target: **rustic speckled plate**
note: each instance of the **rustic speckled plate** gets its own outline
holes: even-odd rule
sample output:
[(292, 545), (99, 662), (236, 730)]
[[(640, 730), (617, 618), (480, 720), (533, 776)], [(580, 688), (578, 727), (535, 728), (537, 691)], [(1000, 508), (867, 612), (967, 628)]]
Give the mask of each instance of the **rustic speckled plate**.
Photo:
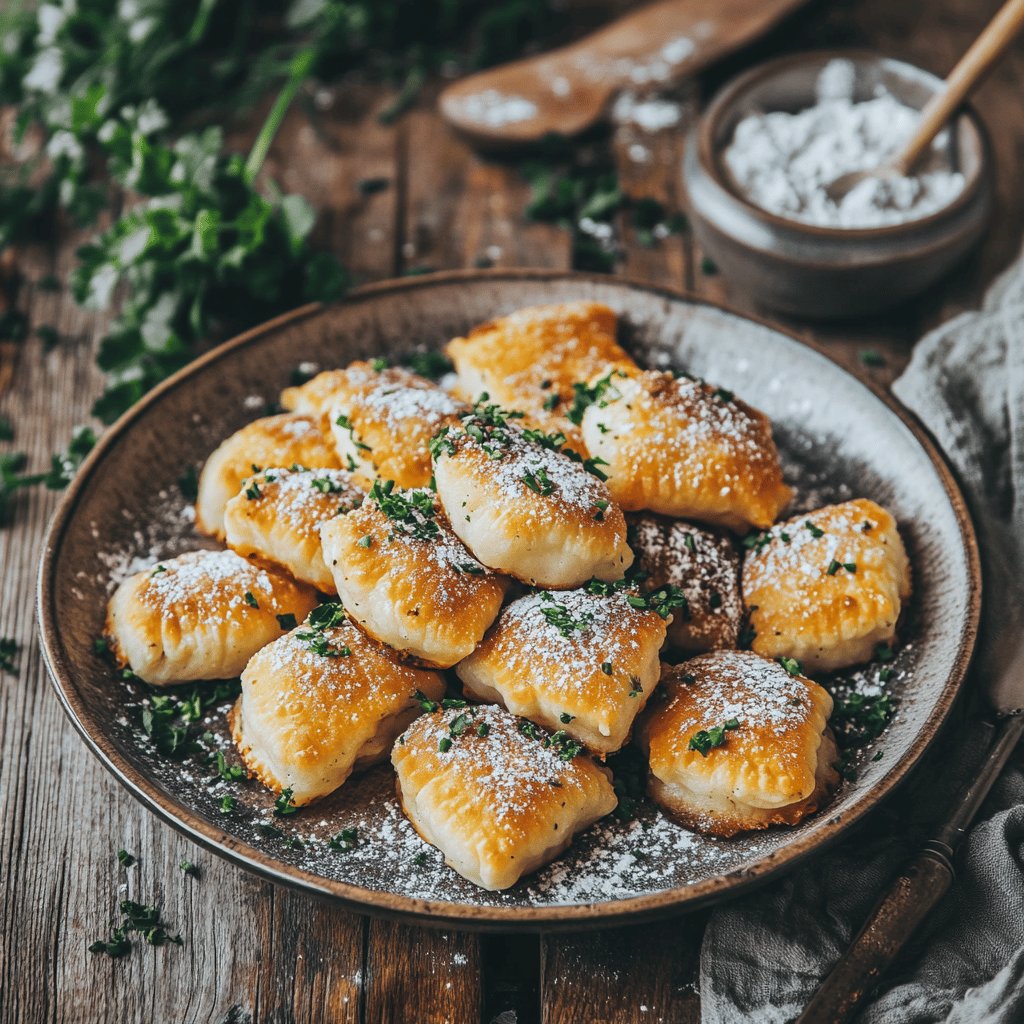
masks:
[[(466, 928), (577, 928), (654, 916), (723, 898), (788, 868), (839, 836), (886, 796), (920, 758), (948, 711), (969, 664), (979, 612), (980, 579), (974, 538), (961, 495), (931, 442), (908, 414), (846, 373), (823, 355), (779, 331), (686, 296), (603, 277), (540, 271), (439, 274), (371, 287), (334, 306), (300, 309), (215, 349), (155, 390), (104, 436), (62, 501), (49, 532), (40, 569), (39, 606), (43, 651), (58, 694), (70, 718), (98, 757), (144, 804), (188, 836), (252, 871), (361, 910)], [(857, 495), (871, 496), (895, 512), (914, 563), (916, 593), (889, 687), (900, 699), (898, 714), (881, 739), (862, 753), (857, 781), (845, 784), (831, 807), (799, 826), (723, 841), (694, 836), (647, 806), (630, 824), (608, 820), (587, 834), (559, 861), (506, 893), (484, 893), (446, 869), (438, 853), (419, 841), (398, 811), (389, 767), (381, 766), (350, 782), (330, 800), (286, 819), (273, 818), (271, 797), (255, 783), (220, 781), (205, 754), (174, 761), (156, 752), (139, 728), (148, 688), (123, 681), (93, 648), (112, 583), (130, 570), (197, 545), (177, 482), (185, 470), (199, 465), (220, 440), (272, 404), (300, 360), (330, 368), (363, 358), (435, 348), (476, 323), (523, 306), (576, 298), (605, 301), (621, 314), (623, 342), (650, 364), (685, 369), (734, 390), (769, 414), (802, 508)], [(208, 730), (207, 744), (226, 744), (222, 705), (195, 728)], [(352, 849), (330, 849), (327, 838), (353, 826), (359, 837)], [(877, 666), (845, 680), (861, 687), (877, 678)], [(221, 813), (221, 800), (230, 793), (238, 803), (233, 813)]]

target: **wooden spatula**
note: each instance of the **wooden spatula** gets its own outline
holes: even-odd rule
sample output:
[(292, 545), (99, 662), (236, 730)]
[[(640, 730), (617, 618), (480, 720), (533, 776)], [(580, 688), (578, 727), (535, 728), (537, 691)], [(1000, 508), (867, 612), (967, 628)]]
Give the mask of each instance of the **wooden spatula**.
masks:
[(533, 58), (503, 65), (461, 80), (443, 91), (438, 105), (449, 122), (474, 143), (490, 148), (534, 143), (551, 134), (576, 136), (605, 117), (615, 96), (627, 89), (644, 92), (674, 84), (758, 36), (807, 0), (663, 0), (644, 6), (571, 45)]

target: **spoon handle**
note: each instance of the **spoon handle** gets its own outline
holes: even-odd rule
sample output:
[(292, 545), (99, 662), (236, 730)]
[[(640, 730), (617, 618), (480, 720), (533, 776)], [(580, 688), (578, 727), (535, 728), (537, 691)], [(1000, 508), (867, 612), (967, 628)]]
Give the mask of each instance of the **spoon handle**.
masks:
[(922, 154), (963, 101), (983, 79), (1007, 49), (1024, 26), (1024, 0), (1008, 0), (961, 59), (946, 80), (945, 87), (932, 98), (923, 110), (918, 127), (905, 149), (893, 162), (894, 171), (901, 174), (908, 174)]

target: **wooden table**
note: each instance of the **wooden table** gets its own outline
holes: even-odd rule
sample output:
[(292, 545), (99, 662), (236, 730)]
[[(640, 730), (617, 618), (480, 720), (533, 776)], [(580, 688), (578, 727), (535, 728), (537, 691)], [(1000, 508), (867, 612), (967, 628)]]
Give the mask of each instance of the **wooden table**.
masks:
[[(87, 752), (58, 707), (36, 651), (33, 593), (41, 536), (58, 496), (36, 488), (16, 502), (12, 526), (0, 531), (0, 636), (14, 636), (22, 647), (17, 675), (0, 675), (0, 1021), (16, 1024), (56, 1021), (109, 1022), (486, 1022), (568, 1024), (696, 1021), (701, 1014), (695, 980), (703, 922), (701, 915), (597, 934), (509, 938), (423, 930), (349, 914), (259, 880), (192, 845), (135, 803)], [(322, 237), (361, 280), (377, 280), (424, 267), (439, 269), (479, 265), (568, 267), (572, 256), (567, 231), (523, 220), (529, 189), (515, 167), (481, 160), (448, 132), (434, 111), (431, 92), (393, 127), (376, 120), (388, 96), (380, 87), (334, 89), (330, 109), (296, 108), (275, 146), (269, 170), (287, 189), (302, 192), (322, 211)], [(976, 100), (993, 137), (999, 165), (998, 214), (982, 249), (928, 296), (885, 317), (813, 330), (850, 369), (888, 383), (906, 361), (912, 341), (927, 327), (978, 301), (984, 287), (1019, 248), (1024, 205), (1018, 172), (1024, 161), (1024, 48), (1017, 46)], [(0, 408), (17, 426), (16, 444), (40, 468), (63, 445), (101, 387), (91, 347), (101, 324), (75, 307), (69, 295), (34, 288), (31, 283), (52, 272), (65, 281), (78, 238), (19, 254), (26, 284), (18, 298), (35, 322), (56, 326), (62, 341), (50, 352), (37, 340), (0, 344)], [(998, 6), (997, 0), (938, 0), (927, 6), (883, 0), (838, 0), (813, 4), (765, 40), (680, 92), (690, 120), (713, 87), (738, 70), (781, 50), (834, 45), (870, 46), (944, 74)], [(743, 297), (710, 272), (688, 232), (645, 249), (623, 217), (621, 274), (745, 305)], [(619, 128), (611, 142), (625, 189), (680, 208), (680, 130), (637, 138), (635, 129)], [(118, 962), (86, 952), (89, 942), (106, 934), (125, 877), (130, 898), (163, 904), (166, 919), (184, 935), (184, 947), (138, 948)], [(391, 188), (363, 197), (357, 181), (380, 176), (391, 180)], [(126, 876), (114, 858), (121, 847), (139, 857)], [(885, 365), (868, 367), (857, 356), (868, 348), (884, 354)], [(178, 868), (183, 858), (199, 866), (198, 879), (186, 878)], [(630, 157), (630, 144), (640, 142), (651, 156), (642, 163)]]

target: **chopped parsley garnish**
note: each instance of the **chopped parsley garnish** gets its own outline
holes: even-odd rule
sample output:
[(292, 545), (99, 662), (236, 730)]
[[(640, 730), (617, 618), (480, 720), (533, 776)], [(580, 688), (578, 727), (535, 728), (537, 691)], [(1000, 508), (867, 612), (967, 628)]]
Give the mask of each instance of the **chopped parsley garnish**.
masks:
[(261, 491), (258, 482), (254, 481), (245, 489), (245, 494), (248, 500), (258, 500), (261, 496)]
[(184, 859), (180, 861), (179, 866), (180, 870), (186, 875), (194, 878), (198, 877), (198, 868), (191, 861)]
[(862, 523), (860, 528), (861, 532), (868, 533), (873, 528), (874, 524), (867, 520), (862, 522)]
[(642, 694), (643, 690), (639, 677), (635, 675), (630, 675), (629, 679), (630, 685), (629, 697), (634, 698)]
[(727, 403), (732, 401), (735, 397), (734, 392), (725, 388), (718, 387), (712, 392), (713, 396)]
[(613, 666), (612, 662), (603, 662), (601, 666), (601, 670), (608, 675), (612, 675), (613, 671)]
[[(375, 372), (380, 373), (388, 367), (388, 361), (384, 358), (379, 357), (371, 360), (370, 363), (371, 367)], [(360, 182), (360, 189), (363, 190), (364, 182)]]
[(289, 631), (297, 627), (297, 623), (296, 616), (292, 613), (285, 613), (276, 615), (279, 626), (283, 631)]
[(528, 470), (524, 472), (522, 478), (524, 482), (530, 489), (543, 496), (553, 494), (555, 487), (554, 483), (550, 480), (546, 471), (543, 467), (536, 467), (536, 470)]
[(563, 637), (571, 637), (575, 631), (583, 631), (593, 620), (592, 614), (586, 613), (575, 619), (566, 606), (555, 602), (553, 597), (545, 591), (540, 594), (542, 601), (548, 602), (540, 606), (541, 613), (548, 623), (554, 627)]
[(244, 596), (245, 603), (252, 608), (258, 609), (259, 605), (257, 600), (251, 591), (247, 591)]
[(772, 541), (772, 534), (768, 531), (764, 531), (752, 530), (744, 536), (742, 542), (745, 549), (754, 551), (756, 553), (760, 551)]
[(163, 693), (153, 693), (141, 712), (141, 727), (144, 734), (163, 756), (180, 757), (196, 750), (199, 737), (197, 724), (210, 708), (234, 699), (241, 690), (237, 681), (226, 681), (215, 684), (212, 688), (196, 687), (186, 697)]
[(299, 809), (293, 802), (293, 789), (290, 787), (285, 787), (281, 792), (275, 801), (275, 814), (279, 816), (288, 816), (297, 813)]
[(464, 574), (473, 575), (486, 575), (486, 568), (477, 563), (464, 562), (455, 564), (456, 570)]
[(383, 483), (375, 479), (369, 495), (399, 532), (420, 540), (436, 540), (440, 535), (440, 528), (435, 520), (436, 512), (433, 495), (427, 490), (413, 490), (396, 494), (394, 481), (389, 480)]
[(878, 677), (880, 682), (885, 683), (889, 682), (892, 678), (894, 674), (894, 670), (890, 667), (886, 666), (879, 670), (879, 674)]
[(412, 700), (419, 705), (422, 711), (426, 713), (430, 713), (434, 712), (438, 709), (439, 704), (429, 698), (421, 691), (417, 689), (414, 693)]
[(621, 822), (632, 821), (644, 796), (648, 767), (641, 752), (634, 747), (627, 747), (607, 760), (613, 774), (613, 786), (618, 799), (618, 804), (613, 812), (614, 817)]
[(402, 362), (414, 372), (422, 376), (436, 380), (453, 371), (454, 367), (450, 359), (440, 351), (429, 351), (420, 353), (413, 353)]
[(802, 667), (800, 662), (793, 657), (783, 656), (778, 659), (780, 665), (792, 676), (798, 676), (802, 674)]
[(601, 499), (594, 502), (594, 504), (597, 509), (593, 517), (595, 521), (600, 522), (604, 521), (604, 515), (611, 503), (607, 500)]
[(885, 662), (895, 659), (895, 652), (891, 645), (887, 643), (880, 643), (876, 645), (874, 654), (877, 660)]
[(321, 630), (331, 628), (341, 623), (345, 618), (345, 612), (341, 602), (324, 602), (315, 608), (309, 615), (307, 620), (312, 629)]
[(688, 744), (688, 749), (696, 751), (703, 757), (707, 757), (711, 749), (722, 746), (725, 741), (727, 731), (734, 730), (740, 726), (737, 718), (732, 718), (719, 725), (707, 730), (700, 730), (691, 737)]
[(531, 739), (539, 741), (543, 738), (541, 734), (533, 723), (526, 719), (520, 719), (517, 723), (517, 728), (521, 734)]
[(336, 424), (349, 432), (350, 439), (353, 445), (359, 450), (368, 451), (372, 450), (369, 446), (356, 438), (354, 428), (348, 416), (341, 413), (335, 420)]
[(329, 477), (317, 477), (310, 480), (310, 486), (319, 492), (324, 494), (337, 493), (345, 490), (345, 485), (333, 480)]
[(162, 564), (158, 564), (151, 572), (151, 577), (154, 577), (158, 575), (163, 574), (167, 572), (166, 566)]
[(219, 811), (223, 814), (228, 814), (232, 813), (237, 809), (238, 805), (236, 798), (230, 795), (224, 795), (219, 802)]
[(469, 723), (470, 715), (464, 712), (453, 718), (449, 723), (449, 733), (452, 738), (458, 738), (464, 733)]
[(554, 749), (559, 759), (566, 762), (570, 761), (583, 752), (583, 746), (563, 730), (558, 730), (549, 737), (545, 738), (542, 743), (542, 747)]
[(572, 722), (575, 718), (575, 716), (567, 712), (562, 712), (559, 716), (559, 721), (563, 724), (568, 724)]
[(489, 724), (486, 722), (482, 722), (477, 726), (476, 733), (479, 737), (484, 738), (489, 734), (490, 728)]
[(827, 571), (827, 575), (832, 576), (836, 574), (840, 568), (844, 569), (848, 572), (852, 573), (856, 573), (857, 565), (853, 562), (843, 562), (833, 559), (829, 564)]
[(810, 533), (812, 537), (816, 539), (824, 536), (825, 532), (808, 519), (803, 525)]
[(117, 860), (120, 865), (126, 868), (133, 866), (136, 862), (136, 858), (125, 850), (121, 849), (117, 851)]
[(147, 944), (154, 946), (161, 946), (170, 943), (181, 946), (184, 942), (179, 935), (170, 935), (161, 919), (160, 907), (145, 905), (129, 900), (123, 900), (119, 905), (122, 921), (113, 930), (108, 939), (95, 941), (87, 947), (90, 953), (104, 953), (113, 958), (124, 956), (131, 950), (131, 942), (129, 936), (132, 932), (139, 933)]
[(447, 737), (443, 737), (439, 740), (438, 749), (440, 753), (446, 753), (452, 748), (452, 740)]
[(103, 655), (109, 651), (109, 642), (106, 637), (101, 636), (93, 639), (92, 646), (94, 654)]
[(350, 850), (357, 844), (358, 838), (358, 831), (356, 827), (346, 827), (328, 840), (328, 845), (329, 849), (337, 851), (345, 851)]
[[(567, 418), (576, 425), (580, 425), (584, 414), (589, 407), (596, 404), (600, 408), (606, 407), (609, 401), (621, 396), (613, 388), (611, 381), (614, 371), (598, 380), (592, 386), (584, 382), (573, 383), (574, 394), (573, 403), (566, 413)], [(626, 376), (619, 371), (619, 376)]]
[(412, 862), (418, 867), (426, 866), (428, 858), (426, 852), (421, 851), (415, 855)]
[(696, 549), (695, 536), (690, 532), (684, 532), (683, 537), (684, 545), (690, 553), (695, 553)]
[(218, 750), (215, 755), (215, 766), (218, 776), (223, 780), (227, 782), (235, 781), (241, 778), (245, 775), (245, 770), (241, 765), (235, 764), (228, 764), (225, 755), (222, 751)]
[(357, 542), (357, 545), (363, 548), (370, 548), (373, 543), (373, 537), (370, 535), (366, 535)]
[(854, 692), (843, 698), (834, 695), (834, 710), (829, 722), (835, 732), (837, 743), (841, 749), (855, 748), (865, 746), (880, 735), (897, 711), (897, 699), (889, 694), (869, 695)]
[(0, 671), (16, 674), (17, 668), (15, 660), (17, 656), (19, 647), (18, 643), (12, 638), (8, 637), (0, 638)]

